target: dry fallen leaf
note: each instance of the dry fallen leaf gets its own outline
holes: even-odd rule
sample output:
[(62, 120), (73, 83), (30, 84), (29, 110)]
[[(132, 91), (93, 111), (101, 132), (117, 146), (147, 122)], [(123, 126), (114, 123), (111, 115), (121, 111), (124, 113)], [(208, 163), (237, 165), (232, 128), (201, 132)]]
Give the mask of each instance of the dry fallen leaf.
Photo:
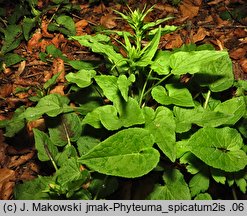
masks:
[(5, 166), (5, 165), (8, 161), (9, 158), (6, 153), (7, 146), (4, 142), (0, 140), (0, 165), (1, 167)]
[(10, 169), (5, 168), (1, 168), (0, 171), (0, 200), (6, 200), (10, 199), (11, 195), (13, 192), (13, 188), (15, 184), (14, 182), (15, 180), (15, 171), (14, 171)]
[(35, 151), (32, 151), (24, 155), (19, 156), (15, 156), (11, 157), (10, 161), (8, 165), (9, 168), (14, 168), (19, 166), (25, 163), (34, 157), (35, 153)]
[(174, 7), (168, 4), (157, 3), (154, 7), (156, 9), (162, 11), (166, 11), (168, 13), (173, 13), (171, 14), (178, 13), (178, 9), (177, 11), (176, 7)]
[(111, 14), (107, 14), (107, 15), (102, 16), (100, 20), (100, 24), (105, 27), (109, 29), (111, 29), (117, 26), (116, 21), (115, 23), (116, 17), (116, 16)]
[(52, 93), (56, 93), (61, 95), (65, 95), (64, 90), (64, 85), (58, 85), (54, 87), (50, 92), (52, 95)]
[(194, 35), (193, 36), (193, 43), (195, 43), (199, 41), (202, 41), (205, 37), (209, 35), (209, 32), (205, 30), (207, 29), (200, 27), (199, 28), (196, 34)]
[(244, 48), (237, 48), (239, 49), (232, 50), (230, 53), (230, 57), (236, 60), (239, 59), (243, 58), (246, 54), (247, 52)]
[(183, 40), (182, 40), (180, 35), (176, 34), (167, 35), (169, 34), (165, 35), (165, 36), (161, 38), (164, 38), (165, 41), (169, 41), (166, 43), (165, 44), (165, 49), (169, 49), (178, 48), (182, 46), (183, 42)]
[(65, 80), (65, 76), (64, 61), (62, 59), (58, 58), (53, 60), (52, 73), (54, 75), (58, 73), (61, 73), (57, 80), (59, 82), (64, 82)]
[(75, 23), (76, 31), (76, 35), (79, 35), (77, 36), (82, 35), (83, 35), (84, 31), (84, 29), (88, 24), (89, 23), (85, 20), (83, 19)]
[(185, 0), (179, 5), (179, 9), (181, 13), (182, 17), (189, 17), (190, 19), (198, 15), (199, 7), (200, 6), (194, 6), (194, 4), (190, 1), (192, 0)]
[(30, 120), (27, 124), (27, 129), (29, 133), (32, 133), (33, 128), (36, 128), (42, 131), (44, 131), (46, 127), (45, 124), (45, 120), (42, 118), (37, 120), (31, 121)]
[(48, 21), (44, 19), (43, 19), (41, 23), (41, 28), (43, 37), (49, 38), (53, 38), (55, 36), (53, 34), (49, 33), (47, 29), (48, 29), (49, 21)]
[(52, 38), (51, 43), (52, 44), (57, 48), (59, 48), (60, 44), (64, 42), (66, 42), (64, 37), (63, 34), (56, 34), (54, 38), (53, 36), (53, 40)]
[(10, 95), (13, 91), (13, 84), (2, 84), (4, 85), (0, 85), (0, 97), (2, 98), (6, 98), (7, 96), (11, 96)]
[(244, 58), (240, 60), (239, 63), (244, 73), (247, 73), (247, 59), (245, 58)]
[(31, 52), (33, 49), (38, 49), (40, 46), (40, 41), (42, 37), (42, 35), (40, 29), (38, 29), (33, 35), (31, 39), (28, 41), (27, 46), (27, 50)]

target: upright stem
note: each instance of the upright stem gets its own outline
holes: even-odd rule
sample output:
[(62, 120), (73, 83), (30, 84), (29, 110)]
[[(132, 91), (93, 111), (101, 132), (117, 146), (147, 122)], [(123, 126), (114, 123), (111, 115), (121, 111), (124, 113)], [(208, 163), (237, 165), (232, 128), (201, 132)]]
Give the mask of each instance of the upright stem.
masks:
[(152, 71), (152, 69), (150, 69), (150, 70), (144, 84), (142, 90), (139, 101), (139, 106), (141, 106), (144, 95), (145, 90), (150, 76)]
[(211, 92), (209, 89), (208, 91), (205, 102), (203, 108), (206, 109), (210, 98)]
[(165, 80), (170, 76), (173, 75), (171, 73), (169, 74), (161, 79), (161, 81), (160, 79), (157, 83), (147, 90), (143, 96), (146, 96), (153, 88), (157, 86)]

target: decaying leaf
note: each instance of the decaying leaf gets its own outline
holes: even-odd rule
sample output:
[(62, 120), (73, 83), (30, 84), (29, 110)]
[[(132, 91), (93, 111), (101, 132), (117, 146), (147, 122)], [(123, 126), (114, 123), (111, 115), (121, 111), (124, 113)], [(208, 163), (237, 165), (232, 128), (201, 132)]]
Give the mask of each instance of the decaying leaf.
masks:
[(42, 34), (39, 28), (33, 35), (32, 37), (28, 42), (27, 46), (27, 50), (31, 52), (33, 49), (36, 49), (40, 47), (40, 41), (42, 37)]
[(193, 3), (193, 0), (185, 0), (179, 5), (179, 9), (182, 15), (182, 17), (187, 17), (191, 19), (192, 18), (198, 15), (199, 10), (199, 6), (195, 6)]
[(100, 20), (100, 24), (109, 29), (111, 29), (117, 26), (116, 21), (115, 23), (116, 16), (115, 16), (111, 14), (107, 14), (107, 15), (102, 16)]
[(10, 169), (5, 168), (1, 168), (0, 171), (0, 200), (6, 200), (10, 199), (11, 195), (13, 191), (13, 188), (15, 184), (14, 182), (15, 178), (15, 171), (14, 171)]
[(85, 27), (88, 25), (88, 22), (84, 19), (81, 20), (75, 23), (76, 31), (76, 35), (82, 35)]
[(58, 58), (56, 59), (54, 59), (52, 69), (52, 74), (54, 75), (58, 73), (61, 73), (58, 78), (57, 81), (62, 82), (66, 81), (65, 80), (65, 76), (64, 61), (62, 59)]

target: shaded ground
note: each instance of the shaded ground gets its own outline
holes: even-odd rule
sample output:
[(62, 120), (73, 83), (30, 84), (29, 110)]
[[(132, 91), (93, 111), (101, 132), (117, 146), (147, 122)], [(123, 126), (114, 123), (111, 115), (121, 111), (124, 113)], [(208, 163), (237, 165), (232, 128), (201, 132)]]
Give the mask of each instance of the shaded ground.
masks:
[[(175, 17), (173, 20), (169, 20), (167, 24), (181, 26), (182, 28), (174, 33), (162, 36), (160, 43), (160, 49), (173, 49), (189, 43), (195, 43), (198, 45), (208, 43), (214, 45), (217, 50), (227, 49), (232, 60), (234, 73), (236, 79), (247, 79), (247, 18), (242, 14), (247, 12), (247, 3), (243, 0), (229, 0), (225, 1), (221, 0), (208, 1), (196, 0), (183, 0), (177, 7), (171, 4), (172, 1), (145, 1), (147, 0), (137, 1), (131, 0), (127, 2), (131, 8), (142, 8), (146, 4), (148, 8), (155, 4), (154, 9), (148, 16), (146, 21), (151, 21), (171, 15)], [(53, 44), (63, 52), (70, 60), (92, 60), (101, 58), (93, 54), (75, 42), (68, 40), (66, 36), (61, 33), (48, 31), (47, 27), (52, 18), (52, 14), (59, 9), (52, 7), (42, 17), (41, 25), (34, 28), (32, 37), (26, 42), (24, 41), (13, 51), (27, 59), (10, 67), (5, 67), (0, 74), (0, 120), (9, 119), (13, 115), (13, 111), (22, 105), (28, 107), (34, 104), (28, 98), (37, 94), (37, 89), (42, 89), (43, 84), (55, 74), (61, 71), (58, 84), (50, 91), (62, 94), (66, 94), (65, 74), (71, 70), (69, 66), (65, 64), (63, 60), (59, 58), (54, 58), (46, 62), (41, 61), (39, 53), (45, 51), (47, 45)], [(38, 175), (47, 172), (36, 160), (36, 153), (33, 145), (33, 141), (31, 129), (34, 127), (42, 127), (42, 122), (35, 121), (35, 125), (29, 124), (26, 129), (12, 139), (4, 139), (3, 135), (3, 131), (0, 130), (0, 199), (11, 199), (13, 195), (13, 188), (15, 184), (21, 181), (32, 179)], [(100, 29), (110, 29), (121, 30), (130, 28), (121, 20), (120, 20), (113, 10), (124, 11), (128, 8), (123, 4), (110, 2), (106, 3), (90, 4), (84, 1), (74, 1), (72, 3), (79, 4), (81, 11), (74, 13), (69, 13), (76, 23), (77, 35), (93, 34)], [(44, 10), (49, 6), (50, 2), (49, 0), (39, 1), (39, 9)], [(7, 9), (11, 15), (13, 11), (11, 3), (6, 3), (1, 6)], [(26, 92), (18, 92), (18, 88), (29, 88)], [(222, 20), (228, 17), (228, 20)]]

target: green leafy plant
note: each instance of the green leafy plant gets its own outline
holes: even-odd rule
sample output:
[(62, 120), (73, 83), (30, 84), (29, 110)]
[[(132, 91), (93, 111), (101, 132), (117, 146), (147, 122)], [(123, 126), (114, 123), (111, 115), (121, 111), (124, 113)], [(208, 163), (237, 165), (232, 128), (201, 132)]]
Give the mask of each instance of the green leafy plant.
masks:
[(75, 24), (72, 18), (66, 14), (72, 11), (80, 10), (79, 6), (73, 4), (66, 0), (54, 0), (50, 6), (48, 6), (41, 11), (37, 9), (38, 0), (20, 0), (15, 6), (13, 13), (5, 20), (5, 10), (0, 15), (4, 18), (0, 19), (3, 23), (2, 26), (0, 22), (0, 35), (3, 39), (3, 44), (0, 48), (0, 54), (1, 60), (0, 69), (3, 69), (3, 66), (8, 67), (17, 63), (25, 59), (17, 54), (11, 52), (20, 45), (21, 41), (25, 40), (28, 41), (32, 35), (31, 35), (33, 28), (41, 23), (41, 18), (51, 10), (55, 9), (56, 13), (54, 13), (50, 19), (50, 22), (48, 26), (48, 30), (52, 32), (57, 31), (62, 33), (66, 35), (75, 35), (76, 33)]
[[(35, 107), (19, 108), (11, 120), (1, 122), (0, 127), (6, 127), (6, 136), (12, 137), (24, 126), (26, 122), (44, 118), (47, 129), (43, 131), (34, 128), (35, 146), (38, 152), (38, 157), (40, 161), (52, 163), (55, 173), (51, 176), (40, 176), (35, 180), (25, 182), (16, 186), (15, 191), (15, 199), (32, 199), (35, 190), (35, 199), (88, 199), (107, 198), (117, 190), (120, 178), (130, 178), (134, 181), (137, 177), (147, 177), (156, 174), (163, 179), (163, 183), (155, 182), (152, 189), (143, 199), (206, 199), (219, 198), (209, 193), (212, 183), (222, 184), (226, 187), (237, 187), (245, 194), (247, 185), (246, 167), (247, 163), (246, 132), (246, 104), (247, 100), (246, 91), (246, 81), (234, 81), (231, 61), (226, 51), (216, 51), (209, 45), (196, 46), (191, 44), (172, 51), (158, 49), (159, 41), (162, 34), (176, 30), (174, 26), (160, 27), (167, 18), (148, 23), (144, 23), (144, 18), (152, 9), (131, 11), (127, 15), (117, 12), (130, 26), (134, 30), (134, 35), (124, 31), (117, 31), (105, 32), (118, 35), (118, 46), (113, 45), (111, 37), (104, 34), (77, 36), (70, 37), (104, 57), (107, 70), (102, 72), (98, 67), (85, 62), (69, 62), (78, 72), (71, 72), (66, 75), (69, 91), (68, 95), (49, 94), (40, 99)], [(222, 94), (233, 87), (237, 88), (235, 96), (222, 99)], [(189, 81), (183, 83), (180, 76), (188, 76)], [(126, 51), (124, 56), (119, 51), (122, 47)], [(69, 106), (71, 101), (76, 106)]]

